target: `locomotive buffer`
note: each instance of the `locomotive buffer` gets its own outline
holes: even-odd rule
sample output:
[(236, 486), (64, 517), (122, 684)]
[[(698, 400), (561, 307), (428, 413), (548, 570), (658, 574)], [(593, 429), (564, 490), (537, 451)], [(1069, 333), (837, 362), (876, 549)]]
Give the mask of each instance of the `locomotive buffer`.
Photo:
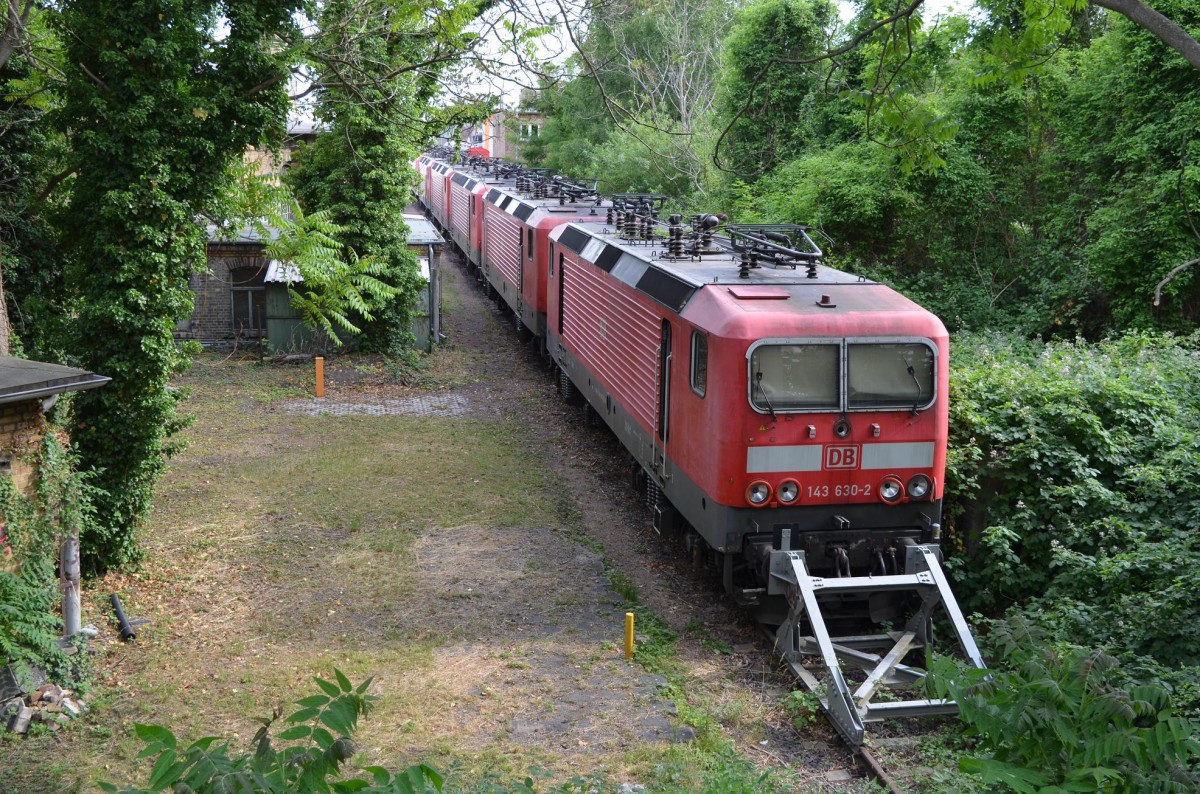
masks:
[[(903, 574), (830, 578), (810, 575), (803, 551), (773, 551), (770, 560), (769, 594), (785, 596), (791, 608), (785, 621), (776, 632), (776, 648), (792, 672), (811, 691), (820, 697), (822, 708), (843, 738), (853, 747), (863, 744), (865, 723), (892, 717), (908, 717), (958, 713), (956, 702), (943, 699), (913, 699), (872, 703), (872, 698), (886, 684), (899, 684), (909, 689), (920, 689), (927, 671), (900, 663), (909, 652), (918, 648), (933, 649), (932, 617), (939, 606), (943, 607), (961, 651), (972, 665), (983, 670), (985, 665), (940, 564), (937, 546), (908, 546)], [(821, 610), (822, 596), (857, 595), (911, 590), (919, 596), (919, 605), (900, 631), (868, 636), (831, 636)], [(825, 672), (823, 683), (804, 665), (803, 656), (819, 656)], [(867, 677), (852, 690), (843, 673), (842, 664), (859, 669)]]

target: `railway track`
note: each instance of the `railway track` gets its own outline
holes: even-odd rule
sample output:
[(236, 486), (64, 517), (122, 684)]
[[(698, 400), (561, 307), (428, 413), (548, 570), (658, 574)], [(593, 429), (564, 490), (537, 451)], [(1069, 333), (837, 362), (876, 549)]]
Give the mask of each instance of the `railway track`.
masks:
[[(838, 734), (848, 750), (852, 753), (859, 770), (866, 779), (873, 781), (888, 794), (910, 794), (910, 790), (902, 784), (902, 776), (890, 770), (873, 747), (866, 744), (854, 744)], [(777, 651), (777, 633), (771, 626), (759, 623), (759, 630), (764, 639), (771, 644), (773, 651)]]

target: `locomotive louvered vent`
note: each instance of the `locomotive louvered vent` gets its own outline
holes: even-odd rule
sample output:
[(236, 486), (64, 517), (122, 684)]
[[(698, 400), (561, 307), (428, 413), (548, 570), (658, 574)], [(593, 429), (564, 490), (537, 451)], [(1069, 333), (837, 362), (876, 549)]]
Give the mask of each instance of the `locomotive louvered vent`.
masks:
[(670, 273), (651, 267), (646, 270), (635, 285), (636, 289), (648, 295), (676, 312), (681, 312), (697, 288)]
[(798, 225), (776, 224), (736, 224), (726, 228), (733, 251), (740, 253), (739, 274), (740, 278), (749, 278), (750, 271), (764, 266), (795, 269), (800, 265), (806, 266), (806, 278), (814, 279), (818, 278), (817, 267), (823, 255), (822, 251), (809, 236), (807, 227)]
[(605, 247), (596, 260), (595, 265), (606, 272), (610, 272), (619, 260), (622, 254), (621, 249), (615, 246), (610, 245)]

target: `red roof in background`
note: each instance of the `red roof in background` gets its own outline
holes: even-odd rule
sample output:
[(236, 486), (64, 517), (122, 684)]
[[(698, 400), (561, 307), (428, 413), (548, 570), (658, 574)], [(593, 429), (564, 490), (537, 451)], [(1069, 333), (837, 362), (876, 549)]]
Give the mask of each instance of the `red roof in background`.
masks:
[(490, 153), (489, 150), (483, 147), (474, 146), (467, 149), (467, 156), (472, 157), (489, 157)]

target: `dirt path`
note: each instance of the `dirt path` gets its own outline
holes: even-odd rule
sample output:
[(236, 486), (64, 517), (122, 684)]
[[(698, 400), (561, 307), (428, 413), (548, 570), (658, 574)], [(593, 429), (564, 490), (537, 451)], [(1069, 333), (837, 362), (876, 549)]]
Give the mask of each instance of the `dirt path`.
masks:
[[(720, 729), (752, 760), (777, 768), (790, 768), (814, 788), (835, 790), (853, 760), (826, 726), (818, 724), (803, 736), (791, 726), (779, 705), (790, 684), (775, 668), (753, 625), (721, 594), (717, 572), (695, 573), (677, 541), (659, 536), (650, 525), (648, 513), (630, 484), (628, 459), (619, 443), (599, 422), (587, 423), (583, 409), (569, 406), (558, 397), (549, 367), (533, 347), (518, 343), (508, 314), (487, 299), (472, 279), (446, 256), (442, 276), (463, 301), (463, 309), (446, 318), (450, 344), (471, 347), (485, 382), (467, 391), (474, 403), (486, 405), (520, 423), (531, 451), (556, 473), (569, 493), (575, 522), (590, 541), (598, 544), (610, 565), (636, 588), (639, 601), (680, 635), (679, 651), (693, 690), (684, 697), (715, 716)], [(580, 597), (602, 601), (616, 597), (606, 583), (594, 581), (591, 567), (581, 580), (578, 563), (590, 559), (590, 552), (578, 546), (574, 563), (546, 573), (553, 581), (533, 592), (555, 597)], [(575, 688), (572, 699), (605, 698), (627, 686), (619, 664), (604, 673), (597, 669), (585, 684), (557, 685), (559, 693)], [(606, 614), (596, 623), (576, 627), (596, 638), (614, 639), (613, 616)], [(609, 722), (588, 719), (587, 730), (620, 735), (624, 717), (614, 711)], [(637, 719), (650, 719), (673, 710), (656, 700)], [(691, 729), (659, 732), (660, 736), (690, 737)], [(514, 602), (526, 602), (534, 593), (524, 589), (514, 593)], [(550, 719), (555, 729), (569, 726)]]

